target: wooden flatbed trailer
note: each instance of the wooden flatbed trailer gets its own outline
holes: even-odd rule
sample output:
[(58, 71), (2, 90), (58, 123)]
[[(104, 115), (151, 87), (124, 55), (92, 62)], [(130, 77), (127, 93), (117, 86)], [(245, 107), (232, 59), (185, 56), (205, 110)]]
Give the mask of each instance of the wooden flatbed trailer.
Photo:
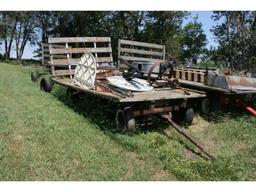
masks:
[[(50, 58), (49, 62), (51, 70), (50, 76), (43, 77), (40, 83), (41, 89), (45, 91), (50, 92), (52, 88), (53, 82), (66, 87), (69, 94), (84, 93), (110, 100), (118, 103), (120, 107), (116, 113), (116, 119), (117, 127), (124, 131), (135, 129), (135, 118), (141, 116), (146, 116), (160, 114), (166, 114), (172, 112), (172, 117), (177, 116), (181, 117), (189, 123), (192, 123), (194, 111), (193, 110), (193, 106), (206, 96), (203, 92), (197, 91), (193, 91), (188, 88), (185, 92), (181, 89), (175, 89), (168, 87), (155, 88), (151, 91), (145, 92), (132, 92), (132, 96), (124, 96), (110, 92), (98, 91), (84, 88), (76, 84), (73, 77), (76, 64), (79, 62), (81, 55), (88, 52), (93, 54), (97, 62), (97, 66), (113, 66), (112, 50), (111, 45), (111, 39), (108, 37), (63, 37), (59, 38), (49, 38), (49, 52)], [(119, 49), (122, 53), (128, 55), (124, 52), (129, 52), (129, 59), (134, 59), (132, 55), (136, 55), (135, 60), (143, 61), (143, 59), (155, 61), (154, 54), (158, 56), (161, 55), (155, 51), (149, 50), (160, 45), (136, 42), (119, 40), (119, 46), (123, 47), (122, 43), (131, 44), (135, 43), (137, 48), (131, 48)], [(57, 55), (66, 55), (66, 58), (58, 58)], [(162, 58), (164, 58), (164, 51), (160, 49)], [(59, 45), (54, 47), (50, 44)], [(120, 52), (118, 56), (122, 56)], [(143, 47), (147, 49), (142, 50)]]
[[(78, 85), (75, 80), (74, 75), (74, 71), (76, 66), (80, 60), (81, 55), (85, 53), (92, 53), (97, 61), (97, 66), (106, 66), (106, 64), (113, 66), (113, 62), (111, 44), (111, 39), (108, 37), (71, 37), (67, 38), (49, 38), (49, 55), (50, 59), (46, 66), (51, 69), (51, 74), (40, 79), (40, 87), (43, 91), (50, 92), (54, 83), (67, 87), (67, 95), (71, 96), (80, 93), (91, 94), (92, 96), (99, 97), (118, 103), (119, 107), (116, 113), (116, 124), (118, 129), (123, 132), (135, 130), (135, 118), (148, 116), (157, 115), (162, 119), (169, 123), (182, 135), (186, 138), (207, 156), (211, 160), (217, 159), (209, 153), (180, 127), (173, 120), (178, 119), (175, 117), (181, 118), (188, 123), (192, 123), (194, 113), (193, 106), (207, 96), (202, 92), (188, 89), (174, 88), (169, 86), (161, 87), (155, 87), (153, 90), (145, 92), (132, 92), (132, 95), (126, 96), (114, 93), (115, 92), (106, 92), (99, 89), (88, 89)], [(122, 57), (123, 53), (127, 57), (126, 59), (133, 62), (143, 62), (145, 60), (148, 62), (157, 62), (165, 58), (165, 51), (164, 46), (149, 43), (120, 40), (119, 43), (119, 52), (118, 56)], [(145, 67), (142, 63), (138, 63), (135, 65), (142, 65), (138, 67)], [(62, 47), (50, 45), (52, 44), (57, 45), (61, 44)], [(122, 63), (120, 61), (117, 66), (120, 67)], [(126, 48), (122, 48), (124, 43)], [(126, 47), (128, 43), (130, 47)], [(66, 54), (66, 58), (62, 56)], [(148, 70), (147, 66), (144, 70)], [(62, 55), (61, 58), (57, 55)]]

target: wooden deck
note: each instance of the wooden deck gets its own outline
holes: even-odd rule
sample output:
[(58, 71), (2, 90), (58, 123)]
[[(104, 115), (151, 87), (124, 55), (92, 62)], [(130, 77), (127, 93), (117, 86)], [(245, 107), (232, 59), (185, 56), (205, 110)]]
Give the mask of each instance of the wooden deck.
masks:
[(151, 91), (147, 92), (134, 92), (134, 97), (130, 97), (122, 98), (120, 102), (135, 102), (150, 101), (169, 100), (187, 99), (196, 98), (200, 98), (205, 97), (205, 94), (200, 93), (196, 92), (189, 91), (190, 93), (190, 95), (186, 95), (183, 90), (179, 89), (163, 88), (161, 89), (155, 89)]
[(71, 80), (68, 78), (61, 79), (53, 78), (53, 81), (58, 84), (72, 88), (78, 91), (82, 92), (99, 96), (103, 98), (111, 100), (117, 102), (126, 103), (139, 102), (150, 101), (171, 100), (183, 99), (202, 98), (207, 96), (205, 94), (193, 91), (188, 91), (192, 94), (186, 95), (181, 89), (161, 88), (157, 88), (151, 91), (147, 92), (133, 92), (134, 96), (132, 97), (127, 97), (123, 98), (118, 96), (111, 93), (103, 92), (97, 92), (93, 90), (85, 89), (76, 85), (73, 80)]

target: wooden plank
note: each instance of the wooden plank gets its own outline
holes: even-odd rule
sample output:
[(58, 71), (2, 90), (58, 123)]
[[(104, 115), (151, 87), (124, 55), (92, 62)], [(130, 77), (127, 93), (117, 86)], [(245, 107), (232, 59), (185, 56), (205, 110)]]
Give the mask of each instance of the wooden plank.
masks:
[(80, 87), (74, 84), (74, 81), (67, 78), (63, 79), (52, 78), (54, 82), (65, 86), (73, 88), (76, 90), (83, 92), (88, 93), (116, 101), (124, 103), (131, 102), (137, 102), (150, 101), (155, 100), (153, 101), (160, 100), (171, 100), (195, 98), (205, 97), (205, 94), (193, 92), (191, 90), (190, 95), (183, 94), (185, 92), (179, 89), (157, 90), (158, 89), (148, 92), (134, 92), (134, 97), (131, 97), (121, 98), (111, 93), (99, 92), (94, 91), (96, 90), (91, 90)]
[[(53, 59), (59, 59), (61, 58), (64, 59), (68, 57), (65, 55), (52, 55), (53, 57)], [(49, 54), (49, 56), (50, 56), (50, 55)]]
[(50, 54), (63, 54), (74, 53), (72, 54), (77, 53), (110, 53), (112, 52), (112, 48), (110, 47), (99, 47), (97, 48), (71, 48), (65, 49), (67, 48), (62, 48), (50, 49)]
[(61, 48), (65, 47), (65, 45), (51, 44), (47, 43), (43, 43), (44, 48), (47, 48), (48, 49), (50, 45), (53, 47), (57, 48)]
[(191, 81), (191, 71), (187, 71), (187, 79), (186, 77), (187, 80)]
[[(97, 46), (95, 41), (93, 44), (94, 45), (94, 49), (97, 49)], [(98, 56), (97, 52), (93, 52), (95, 53), (95, 59), (99, 58), (98, 57)]]
[(197, 82), (198, 82), (198, 73), (195, 72), (194, 75), (194, 81)]
[(124, 40), (120, 40), (120, 44), (122, 45), (123, 44), (137, 46), (143, 47), (147, 47), (159, 49), (164, 49), (164, 45), (155, 44), (142, 42), (134, 41)]
[(125, 56), (121, 56), (121, 58), (122, 58), (129, 61), (162, 61), (162, 59), (155, 59), (151, 58), (139, 57)]
[(112, 52), (111, 43), (110, 41), (108, 45), (111, 49), (111, 53), (110, 51), (109, 55), (112, 63), (113, 61), (113, 57)]
[(189, 71), (201, 73), (205, 73), (206, 71), (206, 69), (202, 69), (188, 68), (176, 68), (175, 70)]
[(163, 57), (164, 56), (163, 52), (152, 51), (144, 50), (137, 49), (125, 48), (120, 48), (120, 52), (123, 53), (121, 52), (125, 53), (123, 52), (128, 53), (138, 54), (145, 55), (159, 56)]
[[(55, 67), (53, 65), (53, 57), (51, 54), (50, 57), (51, 69), (52, 75), (55, 75)], [(49, 50), (52, 46), (53, 45), (49, 45)]]
[(48, 42), (51, 43), (72, 43), (89, 42), (111, 42), (111, 38), (109, 37), (63, 37), (55, 38), (49, 37)]
[(112, 57), (99, 57), (98, 55), (98, 58), (96, 60), (97, 63), (108, 62), (113, 62), (113, 61)]
[[(72, 79), (71, 70), (71, 65), (69, 64), (68, 66), (69, 69), (70, 79)], [(67, 55), (68, 63), (69, 63), (71, 62), (69, 62), (70, 58), (70, 54), (69, 53), (65, 54)], [(67, 50), (69, 47), (67, 42), (65, 45)]]
[(204, 83), (204, 74), (202, 73), (200, 73), (200, 82), (203, 83)]
[(79, 59), (75, 59), (73, 58), (68, 60), (70, 61), (68, 61), (67, 57), (66, 59), (53, 59), (52, 61), (52, 65), (62, 65), (67, 64), (65, 65), (72, 64), (76, 64), (81, 60)]
[(120, 61), (119, 59), (121, 55), (120, 51), (121, 47), (121, 41), (122, 40), (118, 39), (118, 56), (117, 67), (118, 69), (121, 68)]
[(165, 50), (165, 46), (164, 44), (163, 51), (163, 60), (165, 60), (166, 54)]
[[(42, 62), (42, 65), (49, 65), (50, 62), (47, 61), (51, 60), (50, 56), (51, 57), (49, 50), (49, 47), (53, 47), (64, 48), (66, 47), (62, 45), (57, 45), (51, 44), (43, 43), (42, 42), (41, 47), (42, 51), (41, 49), (42, 59), (41, 58)], [(61, 56), (58, 58), (67, 58), (62, 56)], [(55, 57), (57, 56), (53, 57), (53, 58), (57, 58)]]
[(185, 71), (181, 71), (181, 79), (184, 79), (185, 81)]
[(154, 90), (147, 92), (136, 92), (132, 93), (135, 95), (132, 97), (121, 98), (120, 102), (134, 102), (149, 101), (168, 100), (177, 100), (179, 99), (184, 100), (182, 99), (196, 98), (205, 97), (205, 94), (199, 93), (197, 93), (193, 91), (189, 91), (190, 93), (190, 95), (188, 95), (184, 94), (184, 91), (180, 89), (176, 89), (160, 90), (154, 89)]
[(175, 69), (176, 77), (177, 79), (181, 79), (186, 80), (197, 82), (201, 82), (203, 83), (205, 79), (205, 73), (201, 70), (195, 70), (194, 68), (194, 70), (182, 68), (177, 68)]
[(75, 70), (73, 69), (68, 69), (56, 70), (55, 68), (55, 75), (53, 76), (64, 76), (69, 75), (69, 76), (74, 74), (75, 72)]
[(65, 86), (70, 87), (78, 91), (86, 93), (93, 95), (96, 95), (103, 98), (111, 100), (116, 101), (118, 102), (120, 99), (121, 98), (111, 93), (105, 92), (96, 92), (95, 90), (91, 90), (80, 87), (74, 84), (74, 81), (67, 78), (63, 79), (61, 79), (53, 78), (53, 82), (54, 82), (61, 85)]
[(43, 60), (45, 60), (44, 51), (44, 46), (45, 45), (41, 44), (41, 63), (43, 66), (45, 61)]
[[(80, 58), (70, 58), (69, 60), (67, 59), (53, 59), (52, 61), (52, 65), (63, 65), (68, 64), (66, 65), (71, 64), (77, 64), (80, 60)], [(96, 60), (97, 63), (108, 62), (112, 62), (112, 58), (110, 57), (98, 57)]]

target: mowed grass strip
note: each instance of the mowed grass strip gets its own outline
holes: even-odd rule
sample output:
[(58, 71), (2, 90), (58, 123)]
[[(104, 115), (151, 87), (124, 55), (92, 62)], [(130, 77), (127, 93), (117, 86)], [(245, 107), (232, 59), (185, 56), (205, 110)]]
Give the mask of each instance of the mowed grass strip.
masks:
[(218, 159), (213, 162), (203, 159), (199, 151), (173, 129), (165, 125), (140, 128), (138, 132), (133, 134), (121, 134), (115, 131), (113, 119), (117, 107), (105, 100), (101, 100), (92, 96), (84, 96), (78, 103), (74, 103), (67, 99), (65, 95), (66, 88), (56, 85), (52, 93), (40, 92), (39, 83), (30, 82), (29, 68), (0, 63), (1, 69), (0, 86), (0, 180), (177, 180), (252, 180), (256, 180), (256, 118), (250, 115), (241, 108), (225, 108), (222, 112), (205, 117), (197, 114), (194, 123), (186, 130), (211, 153)]

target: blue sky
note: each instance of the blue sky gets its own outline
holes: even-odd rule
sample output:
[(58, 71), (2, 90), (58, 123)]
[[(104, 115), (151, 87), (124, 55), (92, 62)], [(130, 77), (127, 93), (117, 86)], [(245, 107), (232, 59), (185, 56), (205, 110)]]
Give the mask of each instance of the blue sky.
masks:
[[(203, 29), (207, 37), (208, 42), (207, 47), (214, 46), (216, 47), (218, 43), (214, 42), (214, 37), (210, 30), (212, 27), (213, 26), (217, 24), (211, 19), (212, 12), (210, 11), (192, 11), (190, 16), (188, 16), (186, 20), (185, 19), (183, 25), (184, 25), (190, 21), (197, 15), (198, 15), (198, 21), (202, 23)], [(28, 44), (24, 52), (23, 58), (31, 58), (33, 57), (33, 53), (34, 47), (32, 47)], [(12, 56), (14, 56), (14, 50)]]
[(211, 45), (212, 46), (216, 47), (218, 44), (214, 41), (214, 37), (210, 30), (216, 23), (211, 19), (211, 15), (214, 14), (210, 11), (192, 11), (190, 16), (188, 16), (187, 20), (184, 21), (183, 25), (192, 20), (194, 18), (192, 17), (198, 16), (198, 21), (202, 23), (202, 26), (205, 33), (207, 37), (208, 42), (207, 46), (209, 49)]

